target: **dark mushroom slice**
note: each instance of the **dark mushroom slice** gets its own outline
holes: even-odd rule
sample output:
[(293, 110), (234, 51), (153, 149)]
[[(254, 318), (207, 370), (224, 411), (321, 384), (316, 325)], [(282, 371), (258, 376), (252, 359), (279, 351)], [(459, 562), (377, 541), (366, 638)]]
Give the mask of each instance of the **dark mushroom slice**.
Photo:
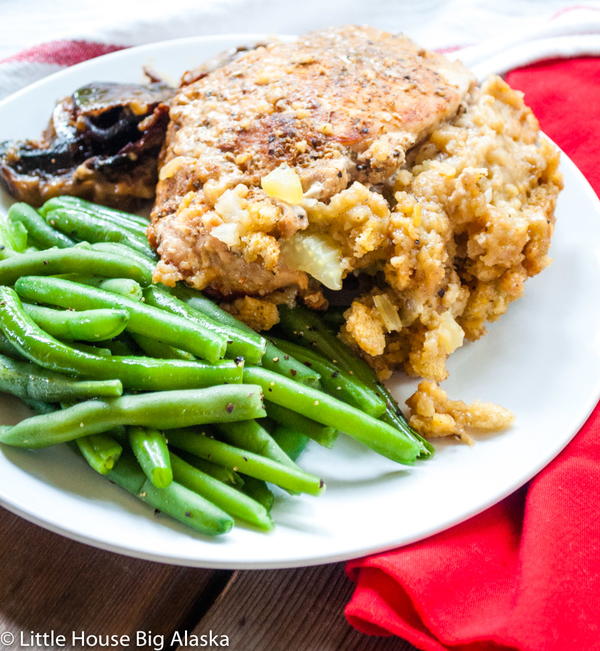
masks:
[(157, 178), (157, 158), (164, 139), (169, 113), (168, 103), (174, 91), (164, 83), (154, 82), (143, 85), (97, 82), (79, 88), (71, 95), (59, 101), (55, 107), (48, 125), (39, 140), (9, 141), (0, 144), (0, 178), (10, 194), (19, 200), (38, 205), (52, 197), (64, 194), (75, 195), (97, 202), (124, 208), (134, 208), (143, 200), (152, 199)]

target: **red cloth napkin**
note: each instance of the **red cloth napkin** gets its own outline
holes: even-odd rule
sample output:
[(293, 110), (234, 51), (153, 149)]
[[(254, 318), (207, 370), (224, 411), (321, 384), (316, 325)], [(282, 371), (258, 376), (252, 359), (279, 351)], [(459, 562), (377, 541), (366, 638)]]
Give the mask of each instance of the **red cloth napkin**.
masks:
[[(514, 649), (533, 651), (600, 650), (600, 404), (571, 444), (524, 489), (472, 519), (421, 542), (349, 563), (346, 570), (357, 586), (345, 612), (350, 623), (363, 632), (376, 635), (397, 635), (426, 651)], [(547, 61), (516, 70), (506, 75), (509, 84), (526, 92), (526, 101), (534, 109), (543, 129), (575, 162), (600, 194), (600, 57)]]

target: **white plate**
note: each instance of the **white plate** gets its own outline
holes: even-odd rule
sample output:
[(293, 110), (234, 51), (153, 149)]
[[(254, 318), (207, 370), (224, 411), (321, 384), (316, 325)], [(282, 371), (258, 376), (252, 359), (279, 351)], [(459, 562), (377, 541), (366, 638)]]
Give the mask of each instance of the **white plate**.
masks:
[[(516, 413), (516, 424), (509, 432), (481, 439), (474, 447), (452, 444), (439, 445), (434, 459), (406, 470), (345, 439), (330, 452), (312, 445), (302, 457), (302, 466), (326, 479), (328, 490), (321, 498), (280, 496), (273, 512), (277, 526), (269, 535), (238, 527), (220, 540), (205, 539), (163, 516), (157, 520), (150, 509), (90, 470), (66, 447), (31, 452), (5, 447), (0, 448), (0, 501), (5, 507), (46, 528), (99, 547), (142, 558), (184, 565), (224, 568), (270, 568), (298, 566), (343, 560), (413, 542), (475, 515), (521, 486), (560, 452), (588, 416), (600, 395), (600, 301), (600, 205), (593, 191), (573, 163), (563, 156), (565, 187), (559, 201), (557, 227), (552, 248), (553, 265), (527, 284), (525, 296), (478, 342), (466, 345), (450, 358), (451, 377), (444, 385), (453, 397), (496, 401)], [(34, 137), (43, 129), (54, 101), (90, 81), (142, 81), (141, 67), (146, 64), (175, 81), (182, 71), (227, 48), (261, 39), (257, 36), (235, 35), (170, 41), (111, 54), (74, 67), (38, 82), (0, 104), (0, 138)], [(25, 412), (13, 399), (0, 402), (0, 422), (14, 422)], [(393, 384), (397, 397), (404, 399), (415, 384), (400, 378)], [(5, 208), (11, 200), (3, 194), (0, 203)]]

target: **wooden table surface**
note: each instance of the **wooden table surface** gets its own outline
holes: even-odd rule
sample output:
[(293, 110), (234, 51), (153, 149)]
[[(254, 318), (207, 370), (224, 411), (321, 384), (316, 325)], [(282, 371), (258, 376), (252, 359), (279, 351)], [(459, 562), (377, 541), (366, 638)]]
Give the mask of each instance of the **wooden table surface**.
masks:
[[(0, 508), (0, 649), (83, 649), (102, 648), (90, 636), (82, 646), (79, 642), (83, 630), (87, 636), (128, 635), (132, 641), (130, 645), (119, 644), (111, 648), (154, 648), (150, 644), (145, 647), (137, 632), (153, 632), (156, 650), (199, 648), (192, 637), (188, 646), (177, 644), (186, 635), (228, 635), (229, 648), (238, 651), (408, 651), (415, 648), (400, 639), (363, 636), (350, 627), (343, 616), (343, 608), (352, 591), (352, 583), (344, 576), (343, 563), (291, 570), (233, 571), (191, 569), (143, 561), (95, 549), (46, 531)], [(32, 637), (31, 633), (64, 636), (67, 640)], [(73, 631), (78, 632), (73, 645)]]

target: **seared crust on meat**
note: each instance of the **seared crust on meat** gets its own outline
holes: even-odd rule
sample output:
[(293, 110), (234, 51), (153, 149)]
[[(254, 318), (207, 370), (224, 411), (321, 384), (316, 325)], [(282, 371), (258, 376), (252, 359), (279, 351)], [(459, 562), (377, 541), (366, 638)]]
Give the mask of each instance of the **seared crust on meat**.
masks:
[[(304, 190), (314, 199), (327, 200), (356, 180), (369, 184), (384, 183), (404, 161), (406, 151), (440, 123), (455, 113), (473, 78), (460, 63), (451, 63), (439, 55), (421, 49), (405, 37), (366, 27), (346, 27), (313, 33), (290, 42), (275, 42), (241, 54), (225, 65), (182, 87), (172, 103), (153, 217), (152, 239), (162, 257), (159, 279), (184, 279), (200, 289), (208, 285), (219, 293), (267, 294), (285, 285), (307, 286), (307, 275), (277, 266), (269, 270), (262, 259), (253, 264), (241, 251), (229, 251), (230, 259), (224, 259), (223, 243), (210, 236), (211, 223), (205, 225), (200, 215), (210, 213), (223, 192), (240, 184), (258, 187), (261, 177), (285, 162), (297, 170)], [(287, 237), (309, 225), (301, 209), (295, 214), (257, 189), (252, 190), (267, 212), (275, 212), (274, 226), (260, 231), (270, 235)], [(251, 265), (239, 276), (242, 260)]]

